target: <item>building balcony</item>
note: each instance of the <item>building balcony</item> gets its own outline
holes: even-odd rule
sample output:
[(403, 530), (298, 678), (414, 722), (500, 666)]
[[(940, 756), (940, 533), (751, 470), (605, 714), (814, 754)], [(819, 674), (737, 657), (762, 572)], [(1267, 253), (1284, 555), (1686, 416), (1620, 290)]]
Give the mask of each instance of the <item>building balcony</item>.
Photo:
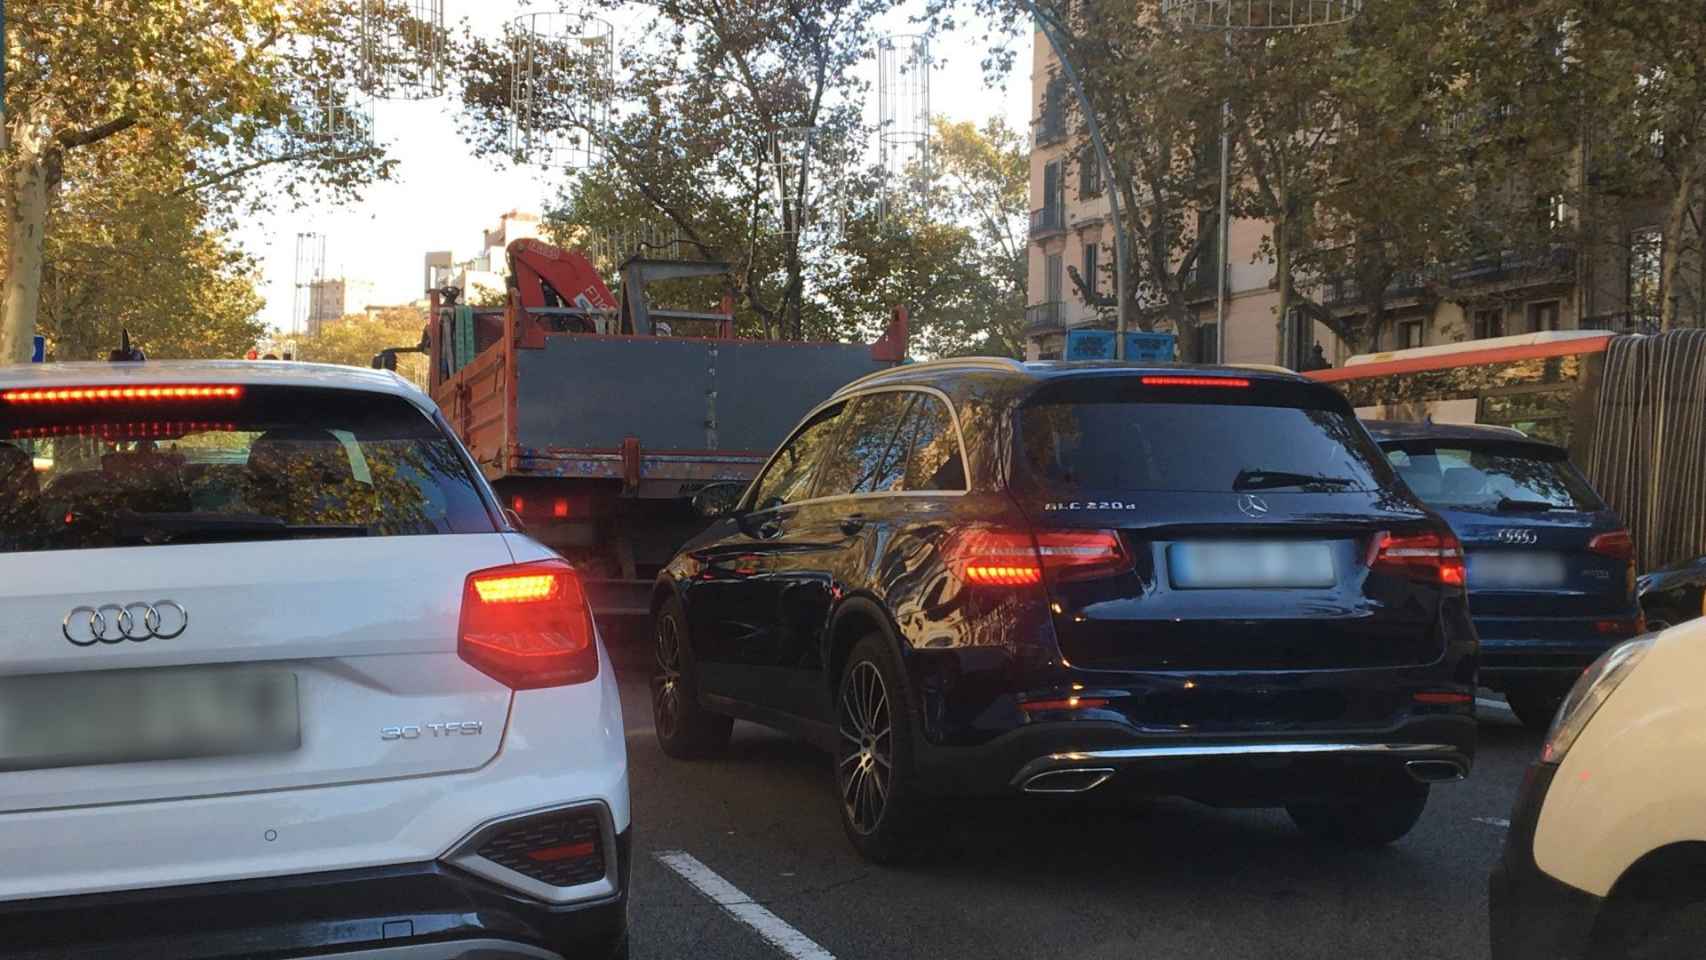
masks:
[(1062, 321), (1064, 304), (1060, 301), (1047, 301), (1031, 305), (1026, 308), (1024, 334), (1030, 336), (1061, 330), (1064, 326)]
[[(1395, 271), (1389, 280), (1384, 298), (1390, 301), (1417, 298), (1426, 293), (1428, 283), (1437, 272), (1437, 268), (1425, 268), (1416, 270)], [(1321, 297), (1322, 305), (1330, 308), (1360, 305), (1364, 299), (1364, 292), (1357, 278), (1347, 275), (1328, 278), (1325, 283)]]
[(1487, 253), (1449, 265), (1444, 270), (1444, 279), (1453, 285), (1462, 286), (1509, 281), (1547, 281), (1573, 270), (1575, 262), (1575, 249), (1567, 244), (1553, 244), (1544, 247), (1523, 249), (1509, 249)]
[(1064, 141), (1068, 135), (1068, 127), (1064, 111), (1046, 113), (1032, 122), (1032, 132), (1034, 144), (1040, 147), (1047, 146)]
[(1064, 233), (1066, 225), (1065, 208), (1063, 204), (1055, 204), (1031, 211), (1029, 235), (1033, 240)]

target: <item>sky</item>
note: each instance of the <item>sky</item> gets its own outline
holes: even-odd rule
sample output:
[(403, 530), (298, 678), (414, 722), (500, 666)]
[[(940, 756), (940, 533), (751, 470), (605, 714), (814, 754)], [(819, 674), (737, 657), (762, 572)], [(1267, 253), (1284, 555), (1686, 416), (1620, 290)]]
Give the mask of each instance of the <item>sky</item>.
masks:
[[(242, 226), (235, 240), (259, 261), (264, 322), (278, 331), (289, 328), (292, 318), (297, 233), (326, 235), (326, 276), (372, 283), (377, 304), (404, 303), (422, 297), (422, 257), (427, 251), (450, 249), (459, 260), (476, 254), (481, 230), (495, 226), (501, 213), (514, 209), (540, 211), (557, 195), (559, 176), (494, 158), (475, 158), (460, 136), (452, 98), (421, 102), (378, 102), (374, 110), (375, 135), (399, 162), (394, 179), (368, 187), (360, 201), (340, 206), (316, 205), (297, 210), (279, 210)], [(1031, 111), (1028, 73), (1030, 40), (1020, 39), (1015, 69), (1002, 90), (987, 85), (982, 70), (983, 45), (973, 29), (933, 40), (932, 112), (947, 119), (980, 121), (1001, 114), (1017, 129), (1028, 130)], [(522, 12), (555, 9), (555, 5), (517, 0), (446, 0), (447, 24), (469, 18), (474, 29), (496, 36), (503, 23)], [(922, 3), (913, 3), (879, 25), (880, 32), (918, 32), (906, 19)], [(876, 124), (875, 52), (863, 66), (874, 86), (867, 105), (867, 124)], [(623, 40), (618, 24), (618, 49)]]

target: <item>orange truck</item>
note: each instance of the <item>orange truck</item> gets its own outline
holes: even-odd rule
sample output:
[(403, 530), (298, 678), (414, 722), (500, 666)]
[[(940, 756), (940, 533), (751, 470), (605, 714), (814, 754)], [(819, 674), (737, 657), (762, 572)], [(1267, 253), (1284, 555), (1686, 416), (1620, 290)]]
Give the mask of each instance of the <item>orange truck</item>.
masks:
[(528, 238), (510, 244), (507, 302), (498, 308), (463, 305), (455, 288), (431, 291), (432, 318), (421, 346), (403, 349), (431, 356), (430, 392), (505, 504), (519, 516), (529, 533), (582, 567), (595, 612), (603, 616), (646, 615), (654, 574), (705, 522), (692, 510), (691, 496), (707, 483), (750, 480), (805, 411), (848, 381), (905, 359), (907, 314), (896, 309), (885, 334), (872, 345), (736, 338), (730, 297), (714, 312), (661, 309), (650, 303), (649, 287), (661, 281), (728, 274), (728, 264), (633, 258), (621, 266), (622, 297), (615, 297), (583, 255)]

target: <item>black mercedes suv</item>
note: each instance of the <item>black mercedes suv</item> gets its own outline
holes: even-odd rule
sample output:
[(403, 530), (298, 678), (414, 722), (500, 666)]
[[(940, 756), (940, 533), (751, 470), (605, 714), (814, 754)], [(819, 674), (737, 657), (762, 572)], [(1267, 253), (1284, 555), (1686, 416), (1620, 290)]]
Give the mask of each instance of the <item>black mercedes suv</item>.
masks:
[(1463, 778), (1474, 756), (1477, 641), (1465, 601), (1463, 552), (1447, 525), (1411, 496), (1338, 392), (1292, 375), (1237, 368), (1011, 361), (977, 357), (886, 369), (847, 385), (806, 417), (747, 489), (707, 486), (696, 502), (715, 522), (667, 565), (655, 589), (654, 716), (662, 749), (675, 758), (703, 757), (725, 744), (736, 716), (792, 732), (833, 751), (842, 818), (851, 841), (871, 860), (902, 858), (942, 797), (1125, 790), (1241, 806), (1283, 806), (1307, 834), (1351, 844), (1386, 844), (1404, 835), (1421, 815), (1431, 783)]

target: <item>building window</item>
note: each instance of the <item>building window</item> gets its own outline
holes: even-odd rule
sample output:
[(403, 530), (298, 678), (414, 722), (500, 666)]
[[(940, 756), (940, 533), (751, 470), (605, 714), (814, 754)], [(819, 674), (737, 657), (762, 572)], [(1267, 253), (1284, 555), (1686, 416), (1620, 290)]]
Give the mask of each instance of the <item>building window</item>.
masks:
[(1198, 363), (1216, 363), (1220, 362), (1218, 350), (1218, 325), (1214, 323), (1205, 323), (1199, 325), (1196, 330), (1196, 355)]
[(1082, 278), (1087, 293), (1091, 298), (1097, 295), (1099, 288), (1099, 243), (1089, 243), (1084, 245)]
[(1063, 300), (1063, 279), (1064, 275), (1063, 258), (1061, 254), (1048, 254), (1045, 259), (1045, 289), (1044, 302), (1057, 303)]
[(1064, 138), (1066, 125), (1065, 118), (1067, 87), (1064, 78), (1058, 75), (1052, 75), (1049, 80), (1045, 89), (1041, 115), (1038, 121), (1036, 139), (1037, 145), (1044, 145)]
[(1420, 347), (1424, 345), (1424, 323), (1420, 319), (1399, 323), (1399, 345), (1401, 349)]
[(1500, 309), (1484, 309), (1475, 311), (1473, 315), (1473, 331), (1475, 339), (1484, 339), (1504, 336), (1504, 310)]
[(1102, 193), (1102, 169), (1099, 160), (1089, 155), (1090, 151), (1085, 151), (1087, 155), (1079, 160), (1079, 187), (1078, 191), (1080, 198), (1086, 198), (1098, 196)]
[(1058, 209), (1064, 205), (1063, 200), (1064, 186), (1061, 162), (1057, 160), (1045, 163), (1043, 181), (1043, 209)]
[(1555, 300), (1531, 303), (1527, 305), (1527, 324), (1528, 332), (1541, 332), (1560, 330), (1560, 302)]

